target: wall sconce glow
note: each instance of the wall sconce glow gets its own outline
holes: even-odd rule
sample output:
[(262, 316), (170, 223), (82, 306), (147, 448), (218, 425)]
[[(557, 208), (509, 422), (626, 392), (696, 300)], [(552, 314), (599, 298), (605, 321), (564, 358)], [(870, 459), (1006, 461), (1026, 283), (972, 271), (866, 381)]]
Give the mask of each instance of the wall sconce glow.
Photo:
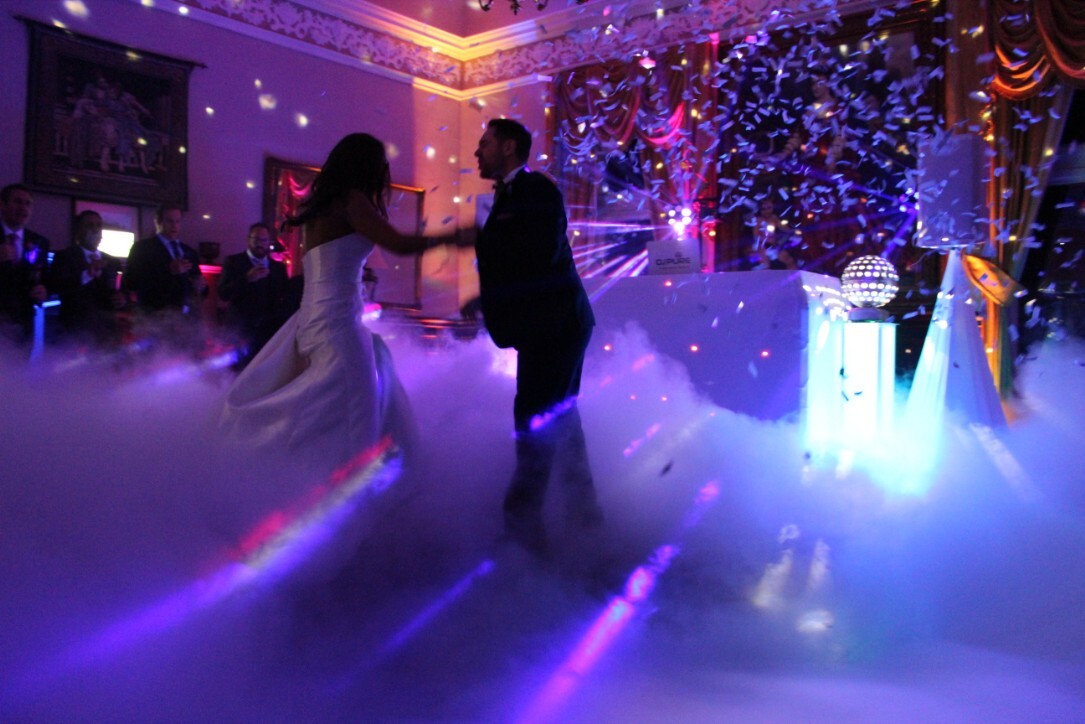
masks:
[(261, 109), (266, 111), (273, 110), (277, 107), (277, 98), (272, 94), (267, 93), (258, 95), (258, 102)]
[(141, 5), (142, 5), (149, 8), (154, 6), (154, 0), (141, 0)]
[(211, 219), (211, 215), (208, 213), (206, 213), (202, 215), (202, 218), (205, 220), (209, 220)]
[(178, 152), (182, 154), (187, 154), (187, 147), (185, 146), (181, 146), (178, 148)]
[(63, 4), (65, 10), (72, 16), (82, 19), (89, 17), (89, 11), (85, 4), (82, 0), (66, 0)]
[(436, 149), (432, 146), (428, 145), (424, 147), (424, 153), (427, 159), (431, 159), (435, 158), (436, 154)]
[(250, 180), (251, 181), (246, 181), (245, 185), (247, 189), (253, 189), (255, 188), (255, 184), (254, 182)]
[(186, 6), (180, 6), (178, 10), (179, 14), (183, 16), (187, 16), (189, 12), (189, 8)]
[(67, 30), (67, 25), (61, 21), (56, 19), (52, 19), (53, 26), (63, 30)]
[(256, 89), (261, 89), (262, 87), (262, 81), (258, 78), (254, 80), (254, 85)]
[(307, 116), (301, 113), (295, 114), (295, 121), (296, 125), (300, 128), (306, 128), (309, 124), (309, 120)]
[(140, 55), (136, 51), (130, 50), (126, 50), (126, 58), (131, 62), (138, 62), (142, 59)]
[(872, 255), (857, 258), (847, 265), (841, 277), (841, 290), (845, 297), (858, 308), (848, 315), (852, 321), (875, 320), (883, 320), (886, 314), (877, 309), (891, 301), (896, 295), (899, 289), (899, 276), (891, 263), (881, 257)]
[(210, 117), (214, 115), (215, 111), (212, 107), (208, 106), (209, 107), (205, 107), (205, 111), (206, 115)]

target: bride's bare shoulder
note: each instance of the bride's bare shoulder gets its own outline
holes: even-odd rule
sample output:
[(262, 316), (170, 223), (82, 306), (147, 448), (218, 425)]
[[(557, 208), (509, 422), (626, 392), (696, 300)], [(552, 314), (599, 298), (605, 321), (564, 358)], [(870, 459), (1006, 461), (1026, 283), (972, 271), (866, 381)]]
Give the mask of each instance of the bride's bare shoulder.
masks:
[(333, 213), (313, 220), (304, 226), (305, 249), (311, 249), (351, 233), (353, 229), (343, 214)]

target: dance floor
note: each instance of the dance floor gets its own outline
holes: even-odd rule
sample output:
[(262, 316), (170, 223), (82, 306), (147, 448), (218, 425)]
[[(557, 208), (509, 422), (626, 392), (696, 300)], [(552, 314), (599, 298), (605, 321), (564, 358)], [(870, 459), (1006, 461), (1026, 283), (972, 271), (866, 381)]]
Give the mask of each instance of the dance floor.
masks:
[[(232, 372), (148, 353), (132, 362), (84, 360), (53, 350), (32, 367), (14, 353), (4, 355), (0, 386), (5, 411), (0, 516), (0, 719), (7, 722), (52, 721), (833, 721), (1072, 721), (1085, 712), (1085, 473), (1085, 346), (1079, 340), (1047, 341), (1023, 364), (1008, 428), (995, 430), (949, 421), (939, 450), (841, 450), (829, 460), (809, 457), (799, 421), (758, 419), (719, 407), (693, 385), (685, 369), (632, 329), (587, 359), (581, 409), (605, 523), (586, 530), (564, 520), (561, 481), (553, 481), (546, 512), (552, 551), (544, 561), (500, 542), (500, 501), (513, 464), (511, 360), (484, 339), (419, 342), (396, 326), (382, 328), (415, 409), (420, 436), (406, 466), (391, 447), (372, 449), (332, 477), (279, 462), (224, 455), (210, 431)], [(929, 458), (926, 485), (903, 492), (893, 483), (915, 458)]]

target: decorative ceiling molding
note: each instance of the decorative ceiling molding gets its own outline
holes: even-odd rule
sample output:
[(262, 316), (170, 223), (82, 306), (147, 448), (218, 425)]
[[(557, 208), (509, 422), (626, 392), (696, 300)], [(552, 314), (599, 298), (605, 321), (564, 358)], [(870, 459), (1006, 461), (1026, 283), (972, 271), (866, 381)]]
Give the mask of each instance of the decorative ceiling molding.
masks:
[(407, 40), (365, 27), (325, 12), (307, 7), (293, 0), (154, 0), (154, 7), (167, 9), (172, 6), (192, 19), (208, 21), (208, 15), (232, 21), (229, 25), (215, 24), (249, 35), (261, 30), (261, 39), (269, 39), (263, 34), (269, 32), (281, 38), (301, 43), (306, 47), (337, 53), (362, 64), (377, 66), (409, 78), (418, 78), (440, 84), (452, 89), (462, 89), (462, 63), (450, 57), (419, 46)]
[[(298, 0), (301, 4), (414, 43), (465, 62), (482, 58), (497, 52), (555, 38), (574, 30), (605, 24), (611, 19), (612, 6), (605, 4), (574, 6), (542, 16), (507, 25), (499, 29), (469, 36), (455, 35), (363, 0)], [(657, 9), (666, 10), (687, 4), (690, 0), (625, 0), (620, 7), (624, 15), (633, 17), (655, 13)]]
[(540, 84), (548, 84), (553, 80), (553, 76), (532, 73), (509, 80), (463, 90), (451, 90), (441, 85), (418, 79), (413, 79), (412, 85), (417, 88), (462, 102), (480, 99), (492, 94), (506, 91), (516, 88)]
[(492, 83), (502, 78), (528, 71), (549, 73), (590, 63), (632, 57), (636, 54), (686, 42), (725, 41), (788, 24), (794, 25), (824, 16), (829, 12), (839, 16), (844, 8), (852, 13), (890, 4), (883, 0), (795, 0), (782, 10), (780, 0), (703, 0), (699, 2), (684, 2), (682, 9), (627, 16), (623, 18), (611, 17), (603, 22), (572, 29), (555, 38), (496, 52), (491, 55), (464, 63), (463, 80), (465, 87)]
[(595, 61), (611, 60), (670, 45), (714, 37), (723, 40), (782, 25), (894, 5), (912, 0), (793, 0), (783, 9), (779, 0), (628, 0), (620, 5), (607, 3), (576, 6), (499, 30), (463, 38), (361, 0), (131, 0), (136, 3), (183, 14), (188, 17), (286, 47), (345, 63), (456, 99), (478, 97), (517, 85), (535, 83), (541, 75)]

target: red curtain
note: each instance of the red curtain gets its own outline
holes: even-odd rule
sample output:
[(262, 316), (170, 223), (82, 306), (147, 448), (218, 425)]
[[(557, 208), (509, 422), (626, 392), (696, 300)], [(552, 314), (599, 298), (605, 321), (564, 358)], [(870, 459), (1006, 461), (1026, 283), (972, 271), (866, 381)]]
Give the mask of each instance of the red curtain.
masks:
[(282, 261), (287, 264), (290, 277), (303, 273), (301, 262), (304, 253), (302, 231), (297, 227), (282, 227), (282, 223), (289, 217), (297, 215), (302, 202), (307, 196), (318, 172), (315, 168), (297, 166), (276, 169), (277, 175), (266, 182), (274, 189), (273, 207), (273, 222), (276, 227), (279, 241), (283, 246)]
[[(614, 61), (585, 66), (560, 74), (555, 83), (555, 111), (554, 128), (567, 203), (574, 221), (595, 220), (599, 214), (597, 189), (604, 182), (607, 160), (627, 155), (636, 158), (642, 187), (638, 200), (659, 228), (667, 228), (658, 221), (670, 207), (691, 206), (696, 199), (715, 195), (715, 159), (710, 152), (716, 141), (708, 116), (714, 112), (715, 99), (710, 76), (714, 49), (709, 43), (679, 46), (628, 61)], [(584, 243), (596, 242), (589, 224)]]

